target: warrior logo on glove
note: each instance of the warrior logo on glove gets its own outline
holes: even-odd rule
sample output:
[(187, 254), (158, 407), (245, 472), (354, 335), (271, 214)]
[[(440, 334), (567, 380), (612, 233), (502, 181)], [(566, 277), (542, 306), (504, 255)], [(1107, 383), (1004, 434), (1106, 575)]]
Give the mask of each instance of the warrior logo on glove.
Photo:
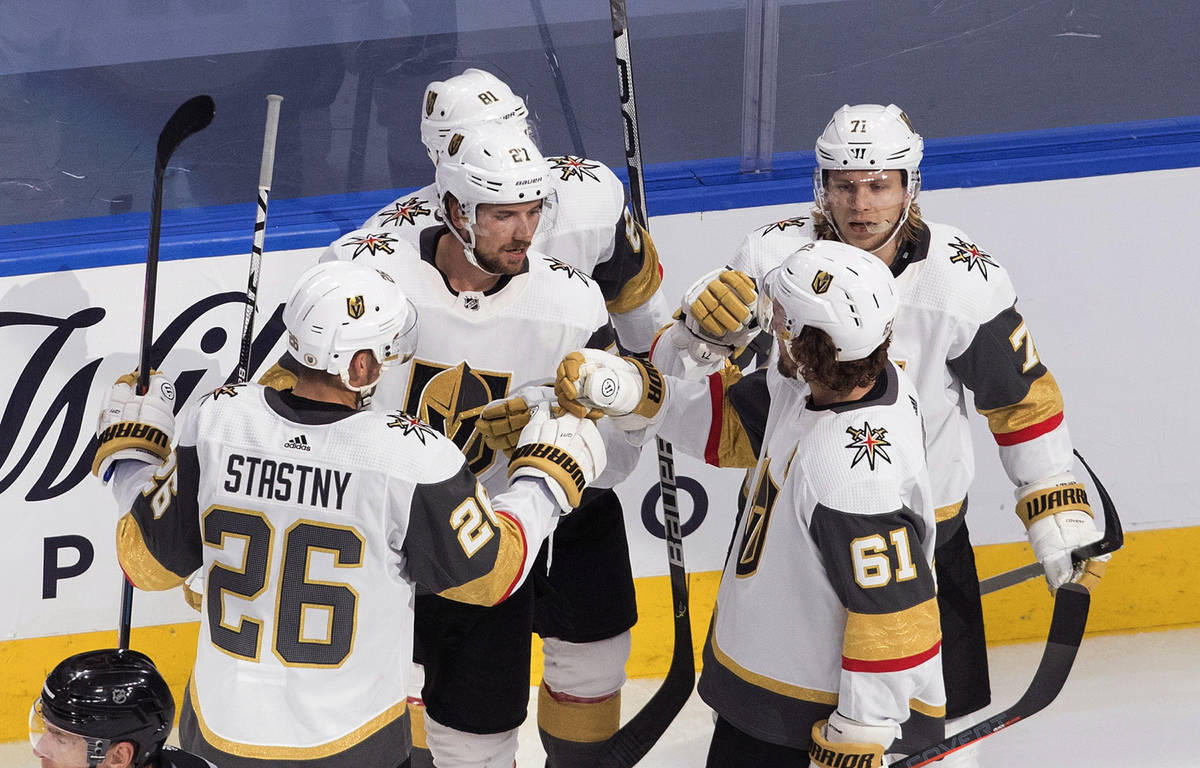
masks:
[(171, 381), (158, 371), (151, 371), (147, 392), (141, 395), (136, 393), (137, 371), (120, 377), (114, 384), (98, 420), (97, 431), (98, 444), (92, 467), (93, 474), (103, 479), (107, 479), (109, 467), (117, 460), (130, 459), (156, 464), (161, 463), (171, 454), (171, 444), (174, 428), (175, 389)]

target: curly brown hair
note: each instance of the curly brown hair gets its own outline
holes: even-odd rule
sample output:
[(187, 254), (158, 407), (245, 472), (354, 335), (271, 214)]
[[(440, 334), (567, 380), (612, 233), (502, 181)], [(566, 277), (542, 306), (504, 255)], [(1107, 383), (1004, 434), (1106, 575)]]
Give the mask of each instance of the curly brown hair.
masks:
[[(801, 377), (806, 381), (817, 384), (834, 392), (841, 393), (849, 392), (855, 388), (872, 385), (887, 363), (887, 354), (891, 340), (891, 334), (866, 358), (852, 361), (837, 361), (836, 356), (837, 348), (829, 335), (824, 331), (811, 326), (804, 326), (796, 337), (791, 340), (789, 350)], [(780, 372), (788, 375), (780, 357)]]

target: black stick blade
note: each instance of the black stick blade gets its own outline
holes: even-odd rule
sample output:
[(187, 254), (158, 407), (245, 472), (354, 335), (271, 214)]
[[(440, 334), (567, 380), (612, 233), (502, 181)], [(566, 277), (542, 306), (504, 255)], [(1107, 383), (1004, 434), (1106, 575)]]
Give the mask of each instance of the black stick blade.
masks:
[(178, 146), (189, 136), (207, 127), (211, 122), (215, 113), (214, 99), (207, 95), (198, 95), (183, 103), (173, 114), (160, 133), (157, 145), (156, 169), (165, 169), (168, 160)]
[(1085, 631), (1090, 608), (1090, 593), (1085, 586), (1068, 582), (1056, 590), (1054, 608), (1048, 635), (1041, 660), (1032, 680), (1021, 698), (1010, 707), (965, 730), (959, 732), (925, 748), (917, 749), (907, 758), (891, 764), (893, 768), (920, 768), (943, 758), (948, 754), (989, 736), (1037, 713), (1051, 704), (1064, 687), (1074, 662)]

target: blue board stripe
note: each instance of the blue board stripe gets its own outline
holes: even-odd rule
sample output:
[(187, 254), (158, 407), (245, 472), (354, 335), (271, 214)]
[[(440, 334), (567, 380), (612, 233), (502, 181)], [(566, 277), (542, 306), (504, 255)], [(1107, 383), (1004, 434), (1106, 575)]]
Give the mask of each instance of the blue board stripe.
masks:
[[(974, 187), (1200, 166), (1200, 115), (1179, 118), (927, 140), (922, 170), (924, 190)], [(647, 168), (647, 196), (651, 216), (811, 201), (812, 152), (778, 153), (771, 173), (739, 174), (737, 157), (652, 165)], [(141, 213), (0, 227), (0, 276), (19, 275), (144, 262), (149, 214)], [(270, 251), (324, 246), (407, 190), (396, 189), (286, 200), (272, 201), (264, 248)], [(255, 202), (243, 204), (165, 211), (159, 257), (164, 260), (250, 253), (255, 217)], [(623, 179), (625, 169), (615, 169)]]

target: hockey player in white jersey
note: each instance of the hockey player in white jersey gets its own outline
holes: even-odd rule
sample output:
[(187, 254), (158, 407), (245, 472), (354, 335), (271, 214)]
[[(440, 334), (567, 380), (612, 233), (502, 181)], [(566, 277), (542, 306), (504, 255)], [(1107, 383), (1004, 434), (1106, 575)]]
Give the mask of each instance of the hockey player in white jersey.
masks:
[[(533, 249), (552, 255), (596, 280), (604, 296), (622, 347), (630, 352), (647, 353), (656, 332), (671, 320), (671, 310), (660, 289), (661, 270), (656, 249), (648, 233), (634, 223), (625, 198), (625, 187), (607, 166), (595, 160), (570, 155), (546, 156), (552, 168), (552, 185), (559, 203), (554, 227), (542, 227), (534, 236)], [(435, 167), (452, 128), (491, 124), (513, 125), (536, 136), (524, 101), (505, 83), (485, 70), (471, 68), (456, 76), (428, 84), (422, 106), (421, 139)], [(439, 207), (435, 185), (430, 185), (395, 200), (367, 219), (358, 234), (391, 231), (412, 240), (425, 228), (437, 223)]]
[[(560, 357), (576, 347), (609, 348), (615, 341), (602, 291), (585, 272), (537, 249), (537, 231), (557, 224), (560, 208), (550, 166), (521, 127), (483, 124), (454, 130), (445, 138), (436, 172), (437, 201), (445, 224), (423, 228), (412, 247), (394, 231), (336, 240), (321, 258), (368, 260), (409, 276), (410, 295), (429, 327), (405, 373), (380, 386), (374, 397), (380, 406), (402, 408), (420, 416), (458, 442), (486, 487), (503, 478), (508, 459), (502, 447), (484, 440), (482, 412), (491, 400), (526, 405), (553, 395), (525, 385), (551, 381)], [(424, 668), (424, 687), (411, 703), (415, 713), (424, 705), (424, 731), (414, 717), (414, 742), (420, 747), (424, 738), (439, 766), (510, 766), (515, 755), (517, 731), (527, 712), (532, 628), (543, 638), (546, 666), (538, 710), (547, 752), (562, 765), (580, 765), (619, 724), (619, 696), (637, 608), (622, 512), (612, 485), (637, 462), (638, 451), (625, 444), (623, 454), (610, 454), (610, 471), (582, 500), (582, 507), (564, 520), (526, 588), (495, 610), (458, 605), (434, 595), (417, 597), (417, 659)], [(499, 649), (509, 661), (503, 671), (479, 674)], [(427, 765), (425, 753), (414, 752), (414, 768)]]
[[(155, 372), (147, 395), (135, 395), (131, 376), (115, 384), (101, 417), (94, 471), (111, 481), (124, 514), (118, 526), (118, 556), (128, 578), (141, 589), (167, 589), (203, 567), (206, 588), (196, 659), (180, 718), (180, 743), (225, 768), (300, 764), (323, 768), (409, 765), (410, 726), (406, 700), (412, 650), (414, 584), (451, 600), (493, 606), (519, 590), (545, 537), (605, 464), (603, 444), (593, 424), (536, 413), (508, 467), (512, 487), (490, 497), (457, 445), (421, 420), (399, 409), (360, 409), (361, 398), (390, 376), (384, 369), (411, 357), (417, 348), (417, 311), (391, 276), (365, 265), (335, 261), (316, 265), (301, 276), (283, 311), (288, 346), (299, 364), (294, 387), (280, 392), (254, 383), (223, 387), (182, 409), (176, 431), (170, 381)], [(509, 660), (497, 655), (485, 667), (504, 667)]]
[(762, 317), (777, 339), (778, 364), (743, 377), (735, 367), (714, 374), (707, 380), (685, 380), (660, 374), (652, 365), (587, 351), (571, 354), (560, 367), (557, 388), (567, 407), (599, 408), (636, 434), (655, 428), (678, 449), (720, 466), (754, 467), (751, 489), (722, 576), (699, 684), (700, 695), (719, 714), (706, 765), (769, 768), (807, 764), (821, 768), (883, 765), (884, 755), (899, 755), (942, 738), (944, 706), (940, 652), (941, 639), (932, 562), (935, 526), (917, 394), (904, 372), (887, 357), (897, 299), (893, 277), (879, 259), (842, 243), (820, 242), (803, 245), (763, 278)]
[[(813, 214), (777, 222), (749, 233), (728, 266), (759, 279), (799, 245), (815, 240), (841, 241), (873, 252), (896, 276), (900, 302), (890, 356), (909, 374), (921, 395), (938, 532), (936, 561), (943, 632), (946, 642), (943, 652), (948, 718), (963, 718), (990, 703), (990, 687), (978, 579), (964, 514), (974, 469), (966, 407), (966, 389), (973, 393), (976, 410), (986, 417), (1005, 469), (1016, 488), (1016, 509), (1052, 590), (1084, 573), (1072, 566), (1071, 550), (1100, 538), (1083, 487), (1072, 474), (1073, 456), (1058, 385), (1040, 358), (1028, 326), (1016, 307), (1016, 294), (1008, 274), (999, 261), (958, 228), (923, 220), (917, 200), (924, 143), (899, 107), (864, 104), (839, 108), (816, 143)], [(737, 291), (721, 290), (725, 315), (703, 311), (708, 327), (695, 318), (670, 329), (674, 343), (656, 346), (656, 356), (690, 348), (688, 328), (711, 341), (712, 358), (745, 341), (750, 315)], [(953, 756), (958, 765), (973, 765), (975, 757), (965, 750)], [(1086, 565), (1087, 580), (1103, 573), (1102, 561)], [(692, 295), (705, 293), (706, 285), (695, 286)]]
[[(548, 156), (556, 205), (553, 226), (541, 225), (533, 235), (531, 247), (579, 270), (599, 287), (622, 349), (639, 354), (647, 353), (656, 332), (671, 320), (671, 308), (662, 295), (659, 256), (648, 232), (633, 221), (623, 184), (607, 166), (597, 161), (572, 155)], [(596, 600), (585, 580), (567, 574), (571, 557), (560, 557), (571, 533), (564, 529), (557, 536), (552, 581), (559, 582), (555, 592), (574, 604), (572, 626), (541, 627), (566, 643), (560, 656), (570, 653), (576, 659), (564, 668), (552, 663), (538, 707), (539, 731), (552, 765), (578, 763), (619, 727), (619, 694), (627, 652), (628, 630), (637, 618), (631, 577), (619, 576), (620, 590), (606, 592), (613, 600)], [(422, 142), (434, 167), (441, 162), (452, 128), (501, 124), (536, 133), (524, 101), (496, 76), (479, 69), (469, 69), (461, 74), (427, 85), (420, 116)], [(402, 196), (375, 213), (358, 230), (345, 234), (333, 246), (342, 254), (403, 238), (423, 248), (422, 239), (443, 225), (439, 188), (435, 183)], [(628, 548), (623, 533), (618, 535), (615, 522), (623, 516), (616, 493), (588, 499), (591, 520), (608, 519), (602, 539), (611, 541), (613, 557)], [(525, 400), (515, 400), (503, 409), (502, 418), (515, 403), (519, 407)], [(578, 583), (570, 589), (561, 583), (565, 578)], [(566, 676), (555, 675), (558, 669), (572, 669)]]
[(140, 652), (128, 649), (99, 649), (75, 654), (57, 664), (47, 677), (30, 713), (30, 738), (34, 754), (45, 768), (213, 768), (212, 764), (200, 757), (165, 744), (172, 728), (175, 709), (174, 698), (167, 684), (151, 660)]

